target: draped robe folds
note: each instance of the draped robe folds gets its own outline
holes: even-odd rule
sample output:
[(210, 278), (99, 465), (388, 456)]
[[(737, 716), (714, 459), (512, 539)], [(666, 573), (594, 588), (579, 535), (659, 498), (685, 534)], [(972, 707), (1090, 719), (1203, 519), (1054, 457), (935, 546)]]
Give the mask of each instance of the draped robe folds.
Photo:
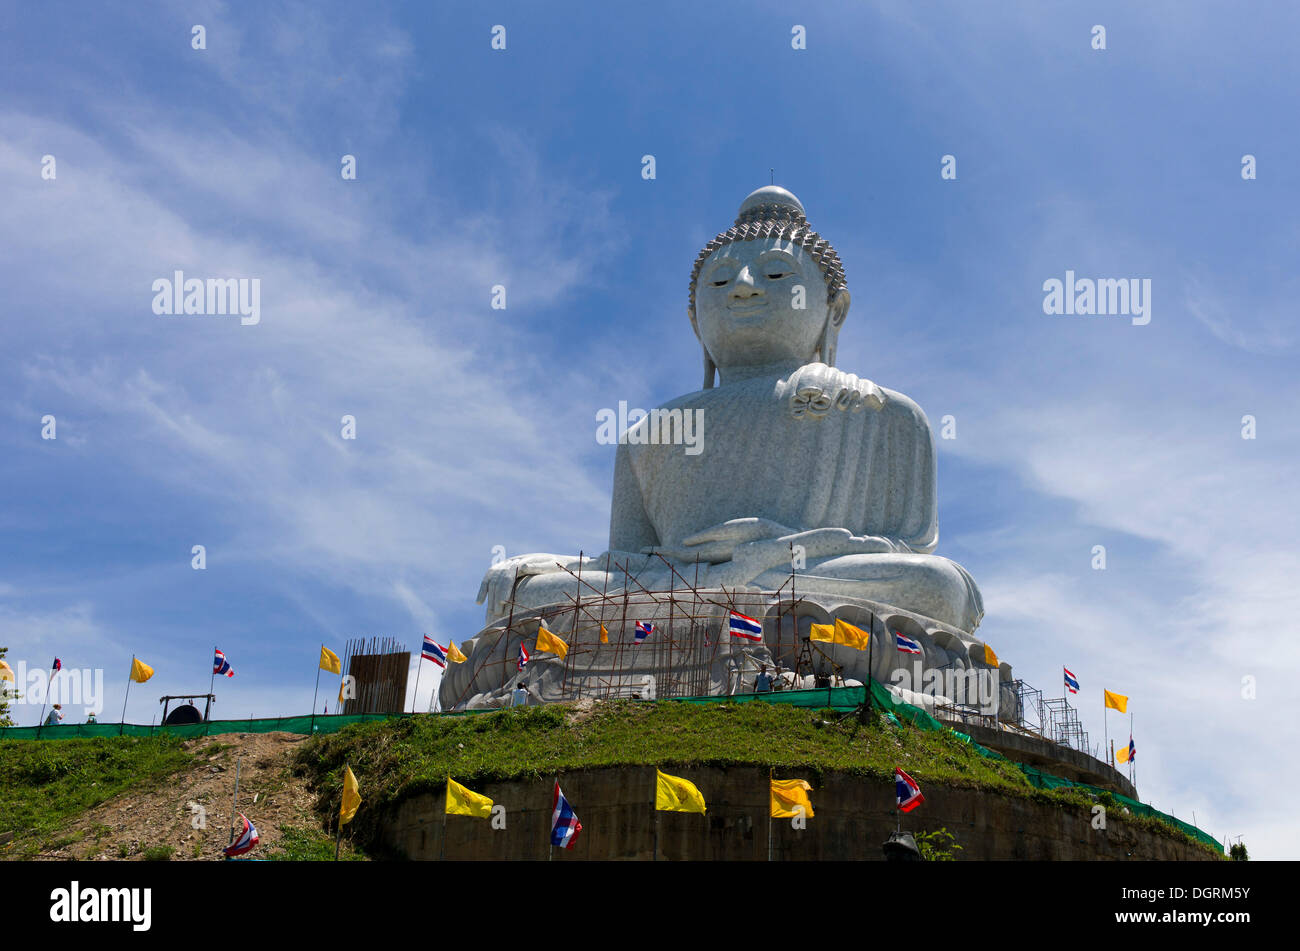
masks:
[(813, 365), (831, 384), (844, 379), (873, 388), (884, 400), (882, 408), (840, 409), (833, 405), (817, 416), (799, 399), (791, 379), (757, 378), (690, 394), (667, 403), (662, 409), (703, 410), (702, 452), (688, 455), (682, 445), (636, 443), (659, 434), (634, 431), (651, 428), (649, 416), (638, 423), (618, 451), (610, 542), (612, 551), (636, 552), (649, 546), (675, 548), (693, 534), (735, 518), (762, 517), (797, 531), (819, 528), (845, 528), (855, 535), (884, 536), (899, 552), (932, 553), (938, 540), (935, 455), (928, 422), (919, 407), (904, 395), (867, 384), (831, 368)]

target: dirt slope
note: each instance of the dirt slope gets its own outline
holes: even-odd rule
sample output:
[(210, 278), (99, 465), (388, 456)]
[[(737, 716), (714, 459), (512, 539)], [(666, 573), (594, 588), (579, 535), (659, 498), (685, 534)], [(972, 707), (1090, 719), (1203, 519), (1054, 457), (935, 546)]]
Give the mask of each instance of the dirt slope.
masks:
[[(160, 788), (124, 793), (82, 814), (60, 837), (61, 847), (42, 853), (36, 858), (116, 860), (142, 857), (147, 849), (171, 846), (173, 860), (219, 860), (229, 839), (237, 757), (241, 757), (238, 806), (259, 831), (260, 844), (251, 855), (265, 857), (282, 840), (281, 824), (319, 830), (319, 822), (311, 811), (314, 799), (301, 778), (293, 776), (289, 769), (292, 752), (307, 737), (288, 733), (230, 734), (188, 741), (184, 746), (196, 754), (196, 765), (176, 774)], [(195, 816), (204, 816), (206, 828), (195, 828)]]

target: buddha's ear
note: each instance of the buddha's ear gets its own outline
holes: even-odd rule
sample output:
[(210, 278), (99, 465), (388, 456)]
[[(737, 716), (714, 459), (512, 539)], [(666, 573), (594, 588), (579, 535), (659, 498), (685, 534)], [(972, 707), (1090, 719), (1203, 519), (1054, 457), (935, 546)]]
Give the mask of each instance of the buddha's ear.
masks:
[(693, 308), (688, 308), (688, 315), (692, 328), (700, 342), (704, 367), (704, 377), (702, 389), (710, 389), (714, 387), (716, 365), (704, 344), (700, 334), (697, 319)]
[(838, 335), (847, 317), (850, 301), (850, 297), (847, 289), (840, 289), (828, 304), (828, 316), (817, 352), (821, 362), (829, 366), (834, 366)]
[(828, 321), (837, 330), (845, 323), (850, 305), (850, 295), (846, 288), (841, 288), (828, 303)]

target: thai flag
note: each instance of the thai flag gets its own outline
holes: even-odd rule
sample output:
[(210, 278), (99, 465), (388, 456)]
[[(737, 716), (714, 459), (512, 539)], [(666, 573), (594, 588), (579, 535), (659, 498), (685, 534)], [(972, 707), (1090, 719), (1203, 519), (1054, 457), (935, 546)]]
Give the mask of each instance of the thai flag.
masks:
[(896, 643), (898, 651), (905, 653), (919, 655), (923, 653), (921, 645), (918, 641), (895, 631)]
[(1066, 687), (1070, 693), (1078, 693), (1079, 689), (1079, 683), (1074, 675), (1067, 669), (1063, 667), (1064, 675), (1064, 682)]
[(233, 669), (227, 660), (223, 652), (219, 649), (215, 649), (213, 672), (214, 675), (221, 674), (233, 678), (234, 674)]
[(445, 669), (447, 663), (445, 650), (427, 635), (423, 636), (422, 658), (430, 660), (440, 667)]
[(243, 830), (239, 837), (230, 845), (223, 850), (224, 854), (228, 857), (242, 855), (252, 850), (259, 842), (259, 836), (256, 829), (241, 812), (239, 816), (243, 823)]
[(1130, 740), (1128, 752), (1127, 762), (1130, 763), (1134, 762), (1136, 754), (1136, 748), (1132, 736), (1130, 736)]
[(655, 632), (655, 625), (645, 622), (636, 622), (635, 627), (634, 643), (638, 645), (642, 643), (647, 637)]
[(895, 774), (897, 807), (902, 812), (909, 812), (924, 802), (924, 798), (917, 783), (904, 771), (900, 768), (896, 768)]
[(519, 649), (519, 653), (517, 661), (517, 671), (523, 671), (529, 661), (530, 656), (524, 644), (521, 642)]
[(53, 662), (52, 669), (52, 673), (56, 673), (61, 670), (62, 666), (61, 661), (57, 656)]
[(551, 840), (551, 845), (571, 849), (582, 827), (574, 811), (562, 792), (557, 779), (554, 786)]
[(753, 641), (762, 641), (762, 627), (760, 622), (748, 616), (732, 611), (729, 615), (729, 627), (731, 636), (744, 638)]

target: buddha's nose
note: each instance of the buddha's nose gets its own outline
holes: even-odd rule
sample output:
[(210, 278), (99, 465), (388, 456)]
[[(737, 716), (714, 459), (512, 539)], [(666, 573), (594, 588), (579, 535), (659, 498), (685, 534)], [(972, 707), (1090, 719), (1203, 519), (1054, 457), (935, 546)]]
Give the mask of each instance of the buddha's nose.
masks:
[(749, 268), (745, 266), (735, 278), (731, 295), (732, 299), (743, 300), (763, 295), (764, 291), (755, 284), (754, 277)]

